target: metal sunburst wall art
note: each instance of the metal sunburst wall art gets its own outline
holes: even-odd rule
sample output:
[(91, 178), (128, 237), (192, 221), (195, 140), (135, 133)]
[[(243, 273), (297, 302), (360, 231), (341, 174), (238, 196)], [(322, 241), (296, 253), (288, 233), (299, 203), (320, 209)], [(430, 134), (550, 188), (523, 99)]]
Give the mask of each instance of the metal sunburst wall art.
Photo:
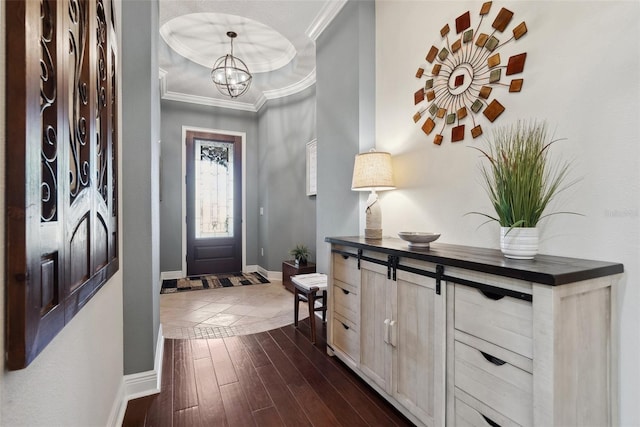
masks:
[(509, 78), (523, 72), (527, 53), (521, 53), (509, 56), (505, 64), (500, 52), (504, 55), (505, 46), (517, 41), (528, 32), (524, 21), (514, 26), (512, 24), (514, 13), (504, 7), (499, 10), (488, 29), (493, 2), (484, 2), (479, 13), (479, 21), (475, 29), (471, 27), (471, 13), (468, 11), (455, 18), (455, 36), (447, 23), (440, 31), (442, 39), (441, 47), (431, 46), (426, 56), (426, 63), (419, 67), (415, 77), (426, 82), (414, 95), (414, 104), (420, 108), (413, 118), (414, 122), (418, 123), (426, 116), (421, 128), (428, 136), (435, 132), (433, 143), (439, 145), (444, 141), (447, 126), (451, 127), (450, 138), (451, 142), (462, 141), (465, 137), (467, 125), (473, 138), (479, 137), (484, 132), (475, 115), (482, 114), (492, 123), (505, 111), (505, 106), (495, 97), (504, 93), (503, 89), (508, 89), (508, 93), (521, 91), (524, 80), (520, 78)]

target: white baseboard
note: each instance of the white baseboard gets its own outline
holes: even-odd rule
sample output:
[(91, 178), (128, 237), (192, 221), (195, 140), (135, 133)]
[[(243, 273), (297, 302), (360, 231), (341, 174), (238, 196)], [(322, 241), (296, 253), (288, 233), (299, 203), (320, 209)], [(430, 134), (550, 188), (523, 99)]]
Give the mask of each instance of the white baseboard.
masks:
[(256, 265), (246, 265), (244, 271), (245, 273), (249, 273), (258, 272), (258, 266)]
[(108, 421), (107, 426), (116, 427), (122, 426), (122, 423), (126, 409), (127, 404), (127, 400), (124, 399), (124, 378), (120, 381), (120, 385), (115, 397), (111, 412)]
[(118, 395), (118, 399), (119, 403), (114, 405), (115, 413), (113, 410), (108, 425), (116, 427), (122, 425), (128, 402), (131, 400), (159, 393), (161, 385), (163, 352), (164, 352), (164, 340), (162, 328), (162, 324), (160, 324), (156, 346), (154, 365), (154, 369), (147, 371), (128, 375), (124, 375), (123, 380)]
[(282, 272), (280, 271), (269, 271), (260, 266), (257, 266), (257, 272), (261, 275), (269, 280), (273, 280), (282, 281)]
[(160, 277), (160, 281), (164, 280), (179, 279), (185, 276), (181, 270), (177, 270), (179, 271), (171, 271), (161, 272)]

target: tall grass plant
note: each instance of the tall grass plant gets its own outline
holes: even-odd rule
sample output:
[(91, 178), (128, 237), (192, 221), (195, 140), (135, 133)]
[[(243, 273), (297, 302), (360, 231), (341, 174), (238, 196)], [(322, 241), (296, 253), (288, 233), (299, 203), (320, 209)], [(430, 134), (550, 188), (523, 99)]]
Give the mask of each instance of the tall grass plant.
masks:
[(489, 162), (481, 164), (481, 172), (485, 189), (495, 210), (495, 216), (479, 212), (471, 212), (487, 217), (490, 221), (497, 221), (503, 227), (535, 227), (541, 219), (554, 213), (544, 213), (547, 207), (557, 194), (575, 182), (567, 182), (570, 163), (549, 160), (549, 147), (558, 140), (549, 137), (546, 123), (535, 121), (528, 122), (519, 121), (512, 125), (494, 129), (489, 140), (489, 148), (485, 150), (476, 147)]

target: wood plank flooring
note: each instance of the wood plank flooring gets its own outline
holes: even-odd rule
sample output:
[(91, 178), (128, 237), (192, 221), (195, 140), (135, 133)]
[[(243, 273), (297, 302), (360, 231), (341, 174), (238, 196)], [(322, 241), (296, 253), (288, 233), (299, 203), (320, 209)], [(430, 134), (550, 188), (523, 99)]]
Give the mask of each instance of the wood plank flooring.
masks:
[(180, 427), (219, 426), (409, 426), (413, 425), (337, 359), (326, 355), (326, 332), (323, 324), (318, 321), (318, 341), (314, 346), (310, 341), (308, 320), (303, 320), (297, 330), (291, 325), (257, 334), (214, 339), (181, 340), (165, 339), (161, 392), (157, 395), (129, 401), (123, 426), (149, 427), (156, 426)]

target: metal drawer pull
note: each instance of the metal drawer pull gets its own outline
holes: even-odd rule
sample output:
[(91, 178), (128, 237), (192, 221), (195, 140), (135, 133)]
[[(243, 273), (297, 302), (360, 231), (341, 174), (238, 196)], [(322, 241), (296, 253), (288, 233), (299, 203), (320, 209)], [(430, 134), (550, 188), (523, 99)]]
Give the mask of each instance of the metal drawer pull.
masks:
[(341, 322), (340, 322), (345, 330), (347, 330), (351, 328), (347, 325)]
[(348, 255), (344, 254), (341, 255), (343, 259), (347, 260), (349, 257)]
[(481, 414), (482, 416), (489, 425), (493, 427), (501, 427), (500, 425), (489, 418), (482, 414)]
[(351, 293), (347, 290), (341, 288), (342, 292), (346, 295), (350, 294)]
[(485, 297), (486, 297), (493, 300), (499, 300), (505, 297), (505, 295), (500, 294), (487, 291), (478, 289)]
[(486, 353), (479, 350), (485, 359), (489, 362), (497, 366), (501, 366), (505, 364), (506, 362), (500, 359)]

